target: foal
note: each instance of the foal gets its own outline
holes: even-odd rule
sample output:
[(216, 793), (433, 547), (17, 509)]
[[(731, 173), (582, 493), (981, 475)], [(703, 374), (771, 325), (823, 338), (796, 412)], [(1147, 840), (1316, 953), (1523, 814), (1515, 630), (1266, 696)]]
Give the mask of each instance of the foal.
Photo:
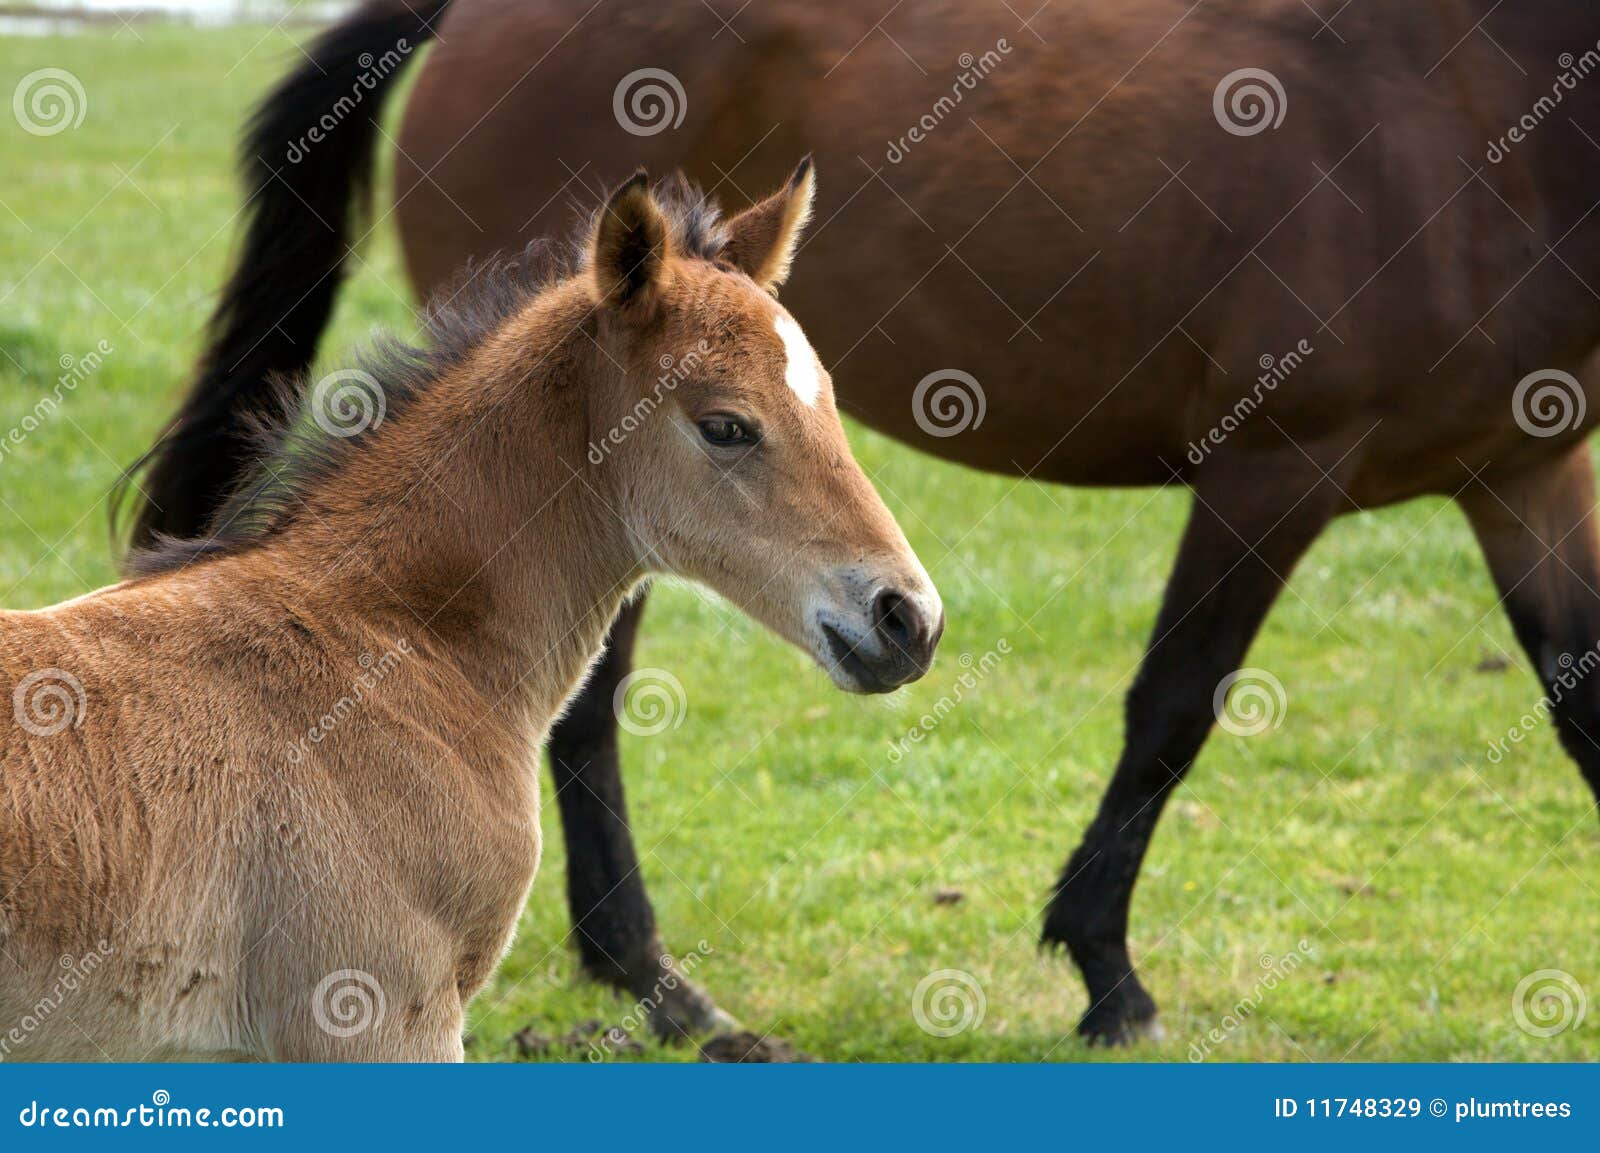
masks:
[(807, 161), (781, 191), (724, 224), (683, 185), (652, 191), (640, 174), (614, 192), (587, 236), (586, 256), (565, 276), (538, 284), (501, 283), (472, 308), (430, 317), (433, 349), (326, 376), (280, 438), (258, 482), (225, 508), (211, 537), (146, 553), (135, 579), (48, 610), (0, 613), (0, 685), (14, 695), (0, 750), (0, 1018), (34, 1025), (7, 1047), (30, 1058), (460, 1059), (463, 1010), (506, 950), (539, 862), (538, 746), (599, 652), (618, 607), (652, 571), (699, 578), (810, 655), (847, 691), (884, 691), (925, 673), (944, 625), (940, 600), (897, 525), (849, 454), (828, 377), (794, 320), (773, 300), (810, 210), (814, 179)]

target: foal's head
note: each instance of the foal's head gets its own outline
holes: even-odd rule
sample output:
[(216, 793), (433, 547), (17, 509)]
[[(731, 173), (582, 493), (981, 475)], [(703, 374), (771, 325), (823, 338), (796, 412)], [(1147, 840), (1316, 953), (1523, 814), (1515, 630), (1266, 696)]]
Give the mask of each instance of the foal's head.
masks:
[(658, 199), (641, 173), (614, 192), (592, 227), (588, 265), (604, 369), (587, 391), (590, 477), (624, 521), (643, 568), (685, 575), (707, 584), (809, 654), (847, 691), (883, 692), (921, 676), (929, 666), (944, 623), (940, 598), (906, 539), (851, 454), (834, 402), (832, 382), (798, 323), (775, 299), (811, 211), (815, 175), (808, 159), (780, 191), (724, 223), (681, 215), (704, 213), (703, 204)]

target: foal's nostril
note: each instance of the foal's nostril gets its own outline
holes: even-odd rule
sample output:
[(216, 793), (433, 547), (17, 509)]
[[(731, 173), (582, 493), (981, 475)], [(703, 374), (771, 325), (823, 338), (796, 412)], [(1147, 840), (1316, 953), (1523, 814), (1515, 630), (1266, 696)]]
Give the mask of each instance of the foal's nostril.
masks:
[(917, 642), (921, 631), (921, 618), (914, 605), (901, 594), (894, 590), (887, 589), (879, 592), (872, 603), (874, 628), (897, 646), (903, 649)]

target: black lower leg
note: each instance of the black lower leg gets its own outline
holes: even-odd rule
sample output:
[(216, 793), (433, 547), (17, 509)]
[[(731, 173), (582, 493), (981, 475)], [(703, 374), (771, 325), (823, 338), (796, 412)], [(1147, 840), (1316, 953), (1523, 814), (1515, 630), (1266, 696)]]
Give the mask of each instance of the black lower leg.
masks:
[(1550, 701), (1562, 745), (1578, 765), (1595, 798), (1600, 801), (1600, 533), (1596, 527), (1593, 467), (1587, 445), (1579, 445), (1566, 455), (1507, 475), (1483, 474), (1459, 499), (1481, 544), (1513, 629), (1533, 664)]
[(1135, 882), (1162, 808), (1198, 753), (1214, 720), (1214, 700), (1223, 680), (1236, 669), (1287, 574), (1327, 521), (1327, 502), (1313, 489), (1311, 497), (1287, 512), (1279, 503), (1268, 509), (1222, 491), (1197, 497), (1146, 656), (1126, 701), (1126, 743), (1111, 783), (1084, 839), (1065, 866), (1045, 915), (1043, 943), (1065, 946), (1083, 974), (1090, 1002), (1078, 1030), (1094, 1042), (1122, 1043), (1155, 1029), (1156, 1005), (1135, 975), (1127, 945), (1128, 915)]
[(632, 650), (644, 604), (639, 600), (624, 609), (613, 626), (605, 652), (586, 685), (549, 736), (549, 753), (568, 856), (567, 893), (581, 961), (587, 973), (652, 1004), (651, 1021), (657, 1032), (667, 1036), (700, 1033), (719, 1027), (726, 1019), (705, 992), (675, 973), (658, 935), (654, 912), (645, 888), (629, 824), (621, 772), (613, 696), (632, 667)]

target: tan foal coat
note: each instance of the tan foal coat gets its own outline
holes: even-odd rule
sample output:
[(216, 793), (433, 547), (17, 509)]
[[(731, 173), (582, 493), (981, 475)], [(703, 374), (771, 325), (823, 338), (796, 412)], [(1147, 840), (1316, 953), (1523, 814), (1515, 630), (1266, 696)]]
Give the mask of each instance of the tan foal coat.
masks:
[[(813, 180), (806, 165), (781, 193), (723, 226), (667, 205), (636, 177), (604, 209), (579, 272), (527, 296), (450, 356), (435, 358), (411, 396), (383, 381), (388, 413), (356, 437), (280, 451), (267, 468), (290, 473), (287, 496), (245, 495), (229, 507), (212, 543), (173, 549), (188, 563), (150, 562), (159, 571), (43, 611), (0, 613), (0, 688), (17, 687), (0, 743), (0, 1027), (22, 1022), (0, 1045), (11, 1058), (460, 1059), (463, 1006), (484, 986), (508, 945), (540, 860), (538, 745), (598, 653), (618, 606), (651, 571), (701, 578), (821, 661), (844, 688), (863, 688), (819, 636), (819, 621), (848, 635), (856, 655), (889, 680), (921, 675), (933, 649), (884, 653), (863, 588), (895, 587), (935, 614), (938, 595), (847, 448), (826, 376), (777, 331), (787, 316), (772, 297), (809, 208)], [(692, 350), (692, 370), (663, 390), (659, 365)], [(809, 399), (792, 385), (801, 368), (819, 388)], [(758, 441), (724, 445), (727, 434), (757, 429)]]

